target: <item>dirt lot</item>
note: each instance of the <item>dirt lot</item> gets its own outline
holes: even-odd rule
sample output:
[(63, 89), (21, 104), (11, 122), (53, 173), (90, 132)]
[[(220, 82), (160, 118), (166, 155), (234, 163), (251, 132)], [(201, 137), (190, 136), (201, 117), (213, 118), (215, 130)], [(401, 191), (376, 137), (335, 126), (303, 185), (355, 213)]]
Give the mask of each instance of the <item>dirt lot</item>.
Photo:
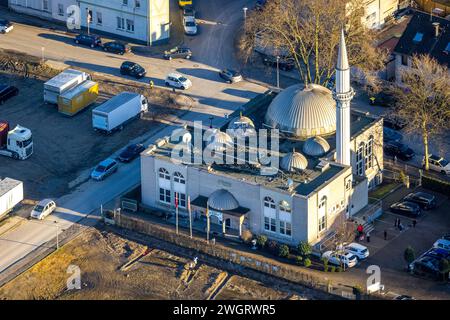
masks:
[[(281, 289), (269, 282), (266, 284), (236, 275), (230, 275), (226, 272), (201, 262), (190, 270), (190, 260), (156, 248), (148, 248), (144, 245), (123, 238), (103, 228), (99, 229), (90, 229), (0, 289), (0, 299), (215, 299), (281, 299), (299, 297), (302, 293), (294, 292), (288, 287)], [(81, 271), (81, 290), (66, 290), (66, 282), (69, 276), (67, 269), (69, 265), (77, 265)], [(126, 264), (138, 258), (133, 264)]]
[[(97, 74), (93, 76), (94, 80), (99, 82), (101, 95), (96, 103), (73, 117), (67, 117), (57, 112), (56, 106), (43, 104), (43, 83), (53, 74), (58, 71), (46, 69), (43, 76), (25, 78), (9, 70), (0, 72), (0, 83), (6, 83), (17, 86), (20, 91), (19, 96), (12, 98), (0, 107), (0, 118), (9, 121), (11, 126), (19, 124), (32, 130), (34, 145), (34, 155), (25, 161), (18, 161), (5, 157), (0, 157), (0, 177), (8, 176), (24, 181), (26, 198), (37, 199), (43, 197), (57, 197), (68, 192), (70, 182), (77, 178), (81, 171), (91, 168), (97, 163), (128, 144), (133, 139), (161, 128), (161, 121), (174, 118), (188, 108), (190, 102), (182, 96), (163, 90), (155, 88), (151, 90), (135, 82), (126, 81), (119, 83)], [(91, 123), (91, 110), (99, 104), (114, 95), (124, 90), (138, 92), (145, 95), (149, 98), (151, 111), (139, 120), (131, 122), (125, 126), (123, 131), (107, 136), (94, 132)], [(0, 52), (0, 63), (3, 56)]]

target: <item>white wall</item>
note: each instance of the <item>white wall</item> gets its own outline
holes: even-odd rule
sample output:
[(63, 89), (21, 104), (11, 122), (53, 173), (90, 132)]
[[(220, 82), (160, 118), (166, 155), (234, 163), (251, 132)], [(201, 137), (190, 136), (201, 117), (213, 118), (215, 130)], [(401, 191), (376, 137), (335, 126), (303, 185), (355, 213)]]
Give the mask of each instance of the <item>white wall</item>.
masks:
[[(46, 19), (54, 19), (63, 22), (65, 22), (67, 18), (67, 8), (72, 5), (75, 5), (78, 1), (74, 0), (15, 0), (9, 0), (9, 7), (15, 11), (35, 16)], [(61, 16), (59, 9), (60, 5), (63, 9), (63, 13)], [(45, 8), (44, 3), (47, 3)]]

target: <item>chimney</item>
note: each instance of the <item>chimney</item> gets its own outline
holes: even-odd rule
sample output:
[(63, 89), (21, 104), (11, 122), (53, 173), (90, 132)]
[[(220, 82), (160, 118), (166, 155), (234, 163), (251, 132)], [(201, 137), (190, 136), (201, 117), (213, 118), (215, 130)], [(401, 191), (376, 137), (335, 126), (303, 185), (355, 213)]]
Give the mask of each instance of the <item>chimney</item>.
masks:
[(439, 37), (439, 26), (440, 26), (439, 22), (435, 22), (431, 24), (434, 26), (435, 33), (435, 37)]

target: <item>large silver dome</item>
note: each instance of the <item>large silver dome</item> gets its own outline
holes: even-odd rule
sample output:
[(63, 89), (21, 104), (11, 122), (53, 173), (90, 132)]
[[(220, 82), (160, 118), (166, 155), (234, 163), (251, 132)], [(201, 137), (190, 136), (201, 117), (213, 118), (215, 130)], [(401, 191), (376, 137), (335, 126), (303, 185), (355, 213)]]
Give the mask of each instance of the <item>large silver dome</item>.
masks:
[(273, 128), (277, 128), (282, 132), (304, 139), (318, 135), (326, 135), (335, 132), (336, 128), (336, 104), (332, 96), (332, 92), (328, 89), (322, 86), (314, 84), (310, 84), (303, 88), (298, 84), (287, 88), (277, 95), (268, 108), (265, 118), (265, 125)]
[(239, 203), (238, 202), (232, 194), (228, 191), (224, 189), (220, 189), (215, 191), (209, 196), (208, 201), (208, 206), (212, 208), (213, 209), (221, 211), (226, 210), (233, 210), (239, 207)]
[(304, 144), (303, 147), (303, 151), (306, 155), (313, 156), (321, 156), (328, 152), (330, 149), (330, 147), (327, 141), (323, 138), (319, 136), (315, 137), (312, 137), (307, 139)]
[(294, 172), (298, 170), (304, 170), (307, 168), (308, 162), (307, 160), (301, 153), (293, 151), (282, 157), (280, 161), (280, 165), (281, 169), (282, 169), (289, 172)]

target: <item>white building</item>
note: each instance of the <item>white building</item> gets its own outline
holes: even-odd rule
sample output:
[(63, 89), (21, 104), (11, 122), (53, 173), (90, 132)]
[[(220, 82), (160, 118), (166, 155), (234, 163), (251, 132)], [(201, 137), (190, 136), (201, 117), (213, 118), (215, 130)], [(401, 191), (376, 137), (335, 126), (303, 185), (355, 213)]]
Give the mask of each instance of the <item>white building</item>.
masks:
[(399, 0), (365, 0), (365, 18), (363, 22), (366, 27), (373, 29), (377, 29), (383, 27), (384, 24), (393, 17), (393, 13), (398, 9)]
[[(208, 213), (213, 231), (240, 236), (245, 228), (256, 234), (265, 234), (270, 238), (293, 245), (301, 241), (316, 244), (329, 237), (346, 219), (368, 206), (368, 189), (382, 182), (383, 150), (382, 119), (370, 117), (362, 113), (350, 112), (352, 92), (344, 38), (342, 33), (337, 68), (337, 84), (335, 93), (319, 85), (309, 85), (305, 87), (294, 85), (283, 90), (268, 104), (259, 105), (230, 120), (227, 133), (216, 129), (203, 131), (209, 135), (205, 138), (191, 128), (177, 129), (172, 136), (160, 140), (141, 155), (141, 196), (143, 205), (161, 211), (174, 212), (176, 198), (180, 214), (186, 216), (190, 201), (193, 215), (202, 221)], [(254, 150), (250, 146), (251, 133), (263, 128), (277, 128), (280, 134), (278, 151), (259, 146), (259, 154), (274, 158), (269, 167), (250, 160)], [(215, 160), (231, 159), (231, 162), (207, 164), (203, 161), (190, 161), (211, 151)], [(174, 161), (174, 155), (187, 156), (183, 161)], [(232, 150), (229, 154), (223, 156), (223, 150)], [(245, 146), (236, 142), (245, 139)]]
[(66, 22), (68, 15), (67, 8), (72, 5), (74, 5), (78, 2), (75, 0), (9, 0), (8, 4), (11, 9), (17, 12), (35, 16), (45, 19)]
[(12, 10), (50, 20), (55, 20), (65, 23), (74, 10), (67, 8), (75, 6), (79, 8), (79, 23), (82, 28), (87, 28), (87, 13), (90, 12), (91, 22), (89, 26), (93, 32), (98, 31), (98, 33), (120, 38), (148, 45), (155, 44), (169, 40), (170, 35), (169, 0), (9, 0), (9, 6)]
[(86, 27), (87, 18), (86, 16), (88, 11), (90, 12), (91, 20), (90, 28), (106, 34), (116, 35), (150, 45), (168, 40), (170, 36), (169, 0), (78, 0), (81, 11), (81, 21), (82, 27)]

